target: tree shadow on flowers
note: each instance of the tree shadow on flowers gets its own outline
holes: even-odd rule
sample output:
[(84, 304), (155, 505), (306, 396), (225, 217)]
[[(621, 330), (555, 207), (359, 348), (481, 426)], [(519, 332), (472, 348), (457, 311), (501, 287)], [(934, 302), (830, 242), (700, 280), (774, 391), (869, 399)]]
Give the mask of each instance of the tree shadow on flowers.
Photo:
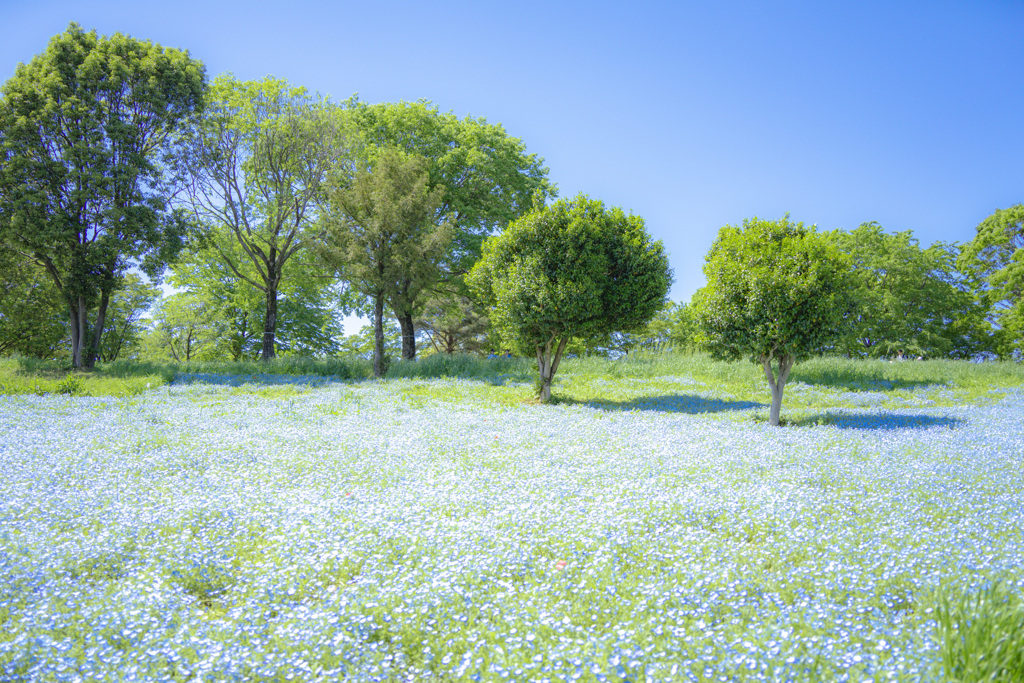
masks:
[(697, 414), (747, 410), (757, 408), (767, 408), (765, 404), (750, 401), (726, 400), (696, 395), (687, 395), (673, 394), (658, 396), (645, 396), (627, 400), (618, 401), (606, 399), (572, 400), (560, 399), (564, 403), (570, 403), (610, 411), (631, 411), (636, 410), (664, 412), (668, 413)]
[(967, 424), (964, 420), (953, 417), (922, 414), (886, 413), (836, 413), (828, 412), (822, 414), (787, 418), (786, 422), (793, 426), (831, 426), (841, 429), (864, 430), (897, 430), (926, 429), (935, 427), (956, 428)]

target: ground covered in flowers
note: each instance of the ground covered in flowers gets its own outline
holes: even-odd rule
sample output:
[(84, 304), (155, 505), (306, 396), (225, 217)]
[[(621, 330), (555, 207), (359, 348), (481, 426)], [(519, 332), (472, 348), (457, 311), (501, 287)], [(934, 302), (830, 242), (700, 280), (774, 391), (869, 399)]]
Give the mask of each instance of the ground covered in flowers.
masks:
[(1021, 583), (1024, 576), (1024, 394), (1010, 390), (1002, 399), (957, 405), (942, 386), (925, 386), (894, 401), (885, 393), (795, 385), (787, 389), (787, 404), (812, 406), (794, 426), (775, 428), (751, 418), (766, 406), (728, 397), (685, 376), (593, 381), (590, 390), (603, 398), (543, 406), (522, 402), (530, 387), (503, 381), (419, 380), (349, 383), (293, 377), (288, 384), (197, 376), (129, 398), (0, 395), (0, 680), (598, 680), (930, 680), (940, 677), (933, 607), (940, 592), (967, 592), (996, 578)]

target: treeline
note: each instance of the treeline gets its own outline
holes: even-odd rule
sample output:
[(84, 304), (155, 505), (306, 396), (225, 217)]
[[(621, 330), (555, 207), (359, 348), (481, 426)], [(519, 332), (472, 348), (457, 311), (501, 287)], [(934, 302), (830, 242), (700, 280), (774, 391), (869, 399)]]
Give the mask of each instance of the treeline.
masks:
[[(73, 24), (4, 84), (0, 101), (0, 353), (68, 359), (80, 369), (117, 359), (270, 359), (280, 354), (319, 356), (356, 354), (374, 358), (378, 374), (391, 358), (414, 359), (418, 353), (499, 353), (517, 348), (492, 324), (490, 306), (465, 284), (487, 237), (543, 207), (558, 192), (541, 160), (499, 125), (440, 111), (428, 102), (369, 104), (354, 98), (337, 103), (280, 80), (240, 81), (228, 74), (209, 81), (202, 64), (186, 53), (118, 34), (104, 38)], [(873, 222), (825, 236), (851, 260), (853, 306), (832, 351), (852, 356), (1019, 357), (1024, 333), (1019, 294), (1024, 280), (1024, 207), (1016, 206), (985, 219), (971, 243), (920, 245), (910, 232), (889, 233)], [(570, 339), (565, 352), (619, 355), (637, 350), (692, 349), (699, 336), (690, 306), (668, 302), (644, 327)], [(350, 312), (370, 316), (373, 326), (345, 338), (339, 320)], [(162, 277), (180, 291), (164, 298), (152, 283)]]

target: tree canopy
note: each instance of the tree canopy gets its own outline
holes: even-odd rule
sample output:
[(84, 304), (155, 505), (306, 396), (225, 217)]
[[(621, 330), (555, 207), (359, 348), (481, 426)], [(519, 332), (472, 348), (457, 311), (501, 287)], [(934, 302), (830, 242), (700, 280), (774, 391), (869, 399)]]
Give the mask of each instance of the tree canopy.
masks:
[(326, 195), (326, 183), (344, 163), (348, 152), (343, 122), (335, 106), (279, 79), (267, 78), (261, 81), (239, 81), (225, 74), (212, 83), (206, 115), (192, 133), (192, 143), (184, 166), (191, 180), (188, 204), (203, 227), (197, 235), (201, 245), (216, 252), (236, 277), (262, 292), (265, 302), (261, 352), (262, 360), (274, 358), (278, 318), (278, 297), (288, 262), (319, 237), (315, 232)]
[(619, 208), (607, 209), (602, 202), (581, 195), (535, 210), (512, 223), (503, 233), (485, 240), (482, 257), (468, 276), (468, 283), (490, 307), (488, 316), (504, 342), (526, 356), (537, 356), (540, 375), (538, 396), (543, 402), (550, 399), (551, 383), (570, 338), (604, 335), (616, 330), (631, 331), (644, 326), (662, 306), (673, 277), (662, 244), (649, 238), (642, 217), (626, 214)]
[(996, 323), (1000, 326), (1001, 355), (1007, 355), (1015, 349), (1019, 353), (1024, 350), (1024, 304), (1021, 300), (1021, 295), (1024, 290), (1024, 204), (1019, 204), (1006, 209), (997, 210), (977, 226), (974, 239), (963, 248), (959, 261), (960, 268), (974, 276), (980, 281), (979, 293), (983, 302), (994, 311)]
[[(444, 189), (432, 220), (437, 225), (448, 224), (452, 229), (452, 239), (438, 267), (449, 288), (462, 286), (461, 278), (479, 258), (482, 240), (532, 209), (536, 203), (556, 194), (556, 187), (547, 180), (548, 170), (538, 155), (528, 153), (521, 139), (510, 136), (500, 124), (490, 124), (485, 119), (468, 116), (460, 119), (453, 114), (440, 112), (437, 107), (425, 101), (375, 104), (351, 103), (347, 112), (353, 133), (359, 137), (363, 155), (370, 164), (377, 154), (395, 148), (426, 159), (427, 184), (430, 189)], [(403, 358), (415, 358), (415, 320), (427, 302), (418, 295), (391, 302), (403, 332)]]
[(853, 295), (855, 306), (849, 328), (837, 342), (838, 349), (850, 355), (874, 357), (894, 355), (900, 350), (912, 356), (969, 358), (985, 350), (989, 340), (984, 308), (976, 303), (970, 287), (956, 270), (956, 252), (955, 247), (939, 242), (923, 250), (909, 231), (892, 234), (884, 232), (881, 226), (874, 222), (863, 224), (851, 232), (836, 231), (828, 235), (840, 250), (851, 257), (853, 269)]
[(721, 229), (707, 256), (704, 268), (708, 283), (694, 295), (692, 302), (701, 344), (715, 359), (738, 360), (745, 357), (763, 367), (772, 395), (770, 422), (777, 427), (779, 423), (783, 390), (793, 365), (802, 358), (820, 354), (831, 348), (848, 323), (852, 302), (851, 262), (828, 238), (799, 223), (790, 222), (788, 215), (776, 222), (756, 218), (745, 220), (742, 227), (726, 226)]
[(178, 132), (200, 111), (207, 82), (203, 65), (184, 52), (118, 34), (103, 38), (72, 23), (64, 33), (53, 38), (45, 51), (17, 68), (15, 75), (4, 84), (0, 104), (0, 214), (0, 244), (44, 268), (68, 309), (74, 365), (92, 367), (103, 333), (110, 298), (134, 263), (155, 276), (182, 246), (185, 231), (182, 217), (168, 206), (170, 190), (163, 160), (179, 146)]

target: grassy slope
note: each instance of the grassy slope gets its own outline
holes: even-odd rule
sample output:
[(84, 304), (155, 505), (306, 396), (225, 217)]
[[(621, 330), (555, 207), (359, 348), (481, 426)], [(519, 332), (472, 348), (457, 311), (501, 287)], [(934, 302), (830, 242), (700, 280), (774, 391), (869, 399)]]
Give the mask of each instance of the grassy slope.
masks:
[[(1024, 386), (1024, 365), (1017, 363), (975, 363), (945, 360), (890, 362), (829, 357), (810, 360), (795, 366), (786, 392), (785, 405), (790, 411), (823, 410), (864, 405), (864, 396), (872, 396), (871, 406), (894, 407), (926, 401), (930, 405), (947, 405), (996, 397), (1002, 389)], [(659, 355), (635, 355), (625, 359), (586, 358), (565, 360), (556, 379), (556, 396), (560, 401), (595, 403), (627, 409), (646, 398), (655, 399), (688, 393), (713, 394), (721, 400), (767, 404), (770, 398), (762, 369), (750, 362), (716, 362), (703, 355), (663, 354)], [(200, 381), (210, 375), (251, 376), (255, 382), (262, 375), (290, 375), (358, 380), (370, 379), (370, 365), (361, 359), (325, 359), (285, 358), (265, 364), (258, 361), (166, 363), (144, 362), (117, 362), (100, 366), (93, 373), (72, 373), (55, 363), (23, 359), (0, 360), (0, 394), (53, 393), (100, 396), (135, 395), (188, 375)], [(400, 363), (390, 369), (388, 379), (455, 377), (480, 381), (493, 388), (481, 387), (481, 392), (500, 403), (528, 401), (536, 372), (535, 363), (526, 359), (483, 359), (472, 356), (434, 356), (412, 363)], [(612, 390), (608, 381), (631, 378), (649, 380), (632, 393), (620, 383)], [(425, 389), (423, 395), (445, 399), (444, 393)], [(691, 387), (680, 387), (680, 377), (694, 381)]]

